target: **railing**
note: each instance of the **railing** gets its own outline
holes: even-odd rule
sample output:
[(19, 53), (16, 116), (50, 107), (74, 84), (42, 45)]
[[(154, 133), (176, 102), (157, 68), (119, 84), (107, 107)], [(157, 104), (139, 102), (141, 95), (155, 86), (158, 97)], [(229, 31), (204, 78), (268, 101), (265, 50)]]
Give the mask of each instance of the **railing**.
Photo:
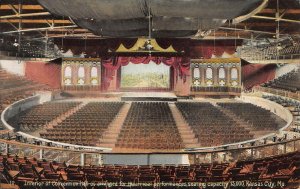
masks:
[(285, 60), (300, 59), (300, 54), (291, 54), (283, 55), (273, 56), (275, 55), (270, 56), (270, 54), (266, 53), (260, 53), (253, 55), (249, 56), (248, 57), (246, 53), (241, 53), (241, 58), (242, 58), (248, 61), (252, 61), (275, 60)]
[(270, 93), (276, 95), (288, 98), (291, 98), (296, 100), (300, 100), (300, 93), (298, 92), (294, 93), (294, 92), (287, 91), (279, 89), (270, 88), (266, 87), (256, 86), (253, 88), (254, 91)]
[[(204, 148), (185, 149), (181, 152), (167, 153), (169, 152), (151, 153), (122, 153), (122, 155), (130, 154), (136, 156), (146, 155), (149, 160), (153, 156), (165, 154), (164, 155), (171, 154), (181, 156), (188, 156), (191, 163), (197, 163), (202, 162), (206, 163), (219, 162), (230, 162), (238, 160), (254, 159), (283, 154), (300, 150), (300, 133), (285, 131), (280, 131), (280, 133), (271, 133), (270, 135), (260, 138), (233, 144), (229, 144), (220, 146)], [(28, 156), (40, 159), (44, 158), (49, 160), (64, 161), (83, 165), (87, 163), (90, 164), (98, 164), (102, 162), (102, 157), (107, 154), (112, 155), (120, 155), (120, 154), (112, 152), (108, 149), (97, 147), (91, 147), (74, 145), (52, 141), (31, 136), (24, 133), (15, 133), (11, 130), (0, 131), (0, 153), (7, 153), (16, 154), (20, 156)], [(4, 113), (11, 107), (9, 106), (2, 114), (2, 120), (4, 120)]]
[(56, 147), (50, 147), (39, 144), (33, 144), (28, 141), (25, 143), (19, 141), (13, 140), (14, 136), (8, 139), (8, 133), (2, 133), (0, 136), (6, 139), (0, 139), (0, 153), (4, 154), (8, 153), (17, 155), (22, 157), (25, 156), (33, 158), (41, 159), (54, 160), (60, 162), (65, 162), (84, 165), (88, 164), (95, 165), (101, 165), (103, 163), (103, 156), (107, 156), (112, 157), (121, 155), (123, 157), (127, 155), (130, 156), (134, 155), (134, 157), (139, 158), (139, 156), (147, 157), (147, 159), (151, 159), (151, 157), (166, 155), (188, 156), (189, 162), (190, 164), (219, 162), (217, 163), (233, 162), (239, 160), (251, 160), (284, 154), (300, 150), (300, 137), (296, 137), (291, 139), (283, 140), (279, 142), (268, 144), (264, 144), (253, 146), (251, 145), (246, 147), (242, 146), (236, 149), (232, 149), (224, 147), (222, 148), (217, 148), (212, 151), (210, 150), (206, 150), (194, 152), (172, 152), (150, 153), (124, 153), (102, 152), (95, 152), (80, 150), (74, 150), (66, 148), (64, 149)]

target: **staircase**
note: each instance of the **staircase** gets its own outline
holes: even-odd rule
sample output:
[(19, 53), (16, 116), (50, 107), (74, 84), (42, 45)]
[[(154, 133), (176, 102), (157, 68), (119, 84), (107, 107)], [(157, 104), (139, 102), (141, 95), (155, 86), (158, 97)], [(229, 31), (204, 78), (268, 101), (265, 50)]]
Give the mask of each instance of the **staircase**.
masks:
[(63, 113), (54, 119), (50, 122), (45, 124), (45, 125), (40, 128), (42, 129), (37, 130), (30, 134), (34, 136), (39, 136), (40, 138), (40, 134), (38, 133), (46, 132), (46, 129), (51, 129), (56, 126), (67, 118), (72, 115), (85, 106), (89, 102), (82, 102), (77, 106)]
[(187, 122), (186, 122), (181, 113), (178, 109), (174, 103), (169, 103), (169, 106), (171, 110), (172, 114), (176, 124), (185, 148), (190, 148), (199, 147), (201, 146), (198, 140), (193, 131)]
[(102, 135), (102, 138), (99, 139), (99, 141), (96, 146), (106, 147), (110, 148), (114, 148), (116, 143), (123, 124), (127, 116), (129, 110), (131, 106), (131, 103), (125, 103), (122, 107), (115, 119), (111, 122), (107, 129), (106, 129)]

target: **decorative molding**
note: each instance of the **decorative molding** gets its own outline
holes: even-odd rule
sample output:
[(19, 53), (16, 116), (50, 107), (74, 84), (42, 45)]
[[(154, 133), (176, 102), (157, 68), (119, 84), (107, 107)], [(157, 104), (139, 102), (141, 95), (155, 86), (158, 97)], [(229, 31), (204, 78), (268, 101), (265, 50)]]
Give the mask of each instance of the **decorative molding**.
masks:
[(173, 47), (172, 45), (165, 49), (159, 46), (156, 40), (154, 39), (142, 38), (138, 38), (138, 39), (134, 46), (128, 49), (122, 44), (121, 44), (115, 52), (118, 53), (135, 53), (140, 52), (145, 53), (157, 53), (155, 52), (162, 53), (177, 53), (177, 52)]

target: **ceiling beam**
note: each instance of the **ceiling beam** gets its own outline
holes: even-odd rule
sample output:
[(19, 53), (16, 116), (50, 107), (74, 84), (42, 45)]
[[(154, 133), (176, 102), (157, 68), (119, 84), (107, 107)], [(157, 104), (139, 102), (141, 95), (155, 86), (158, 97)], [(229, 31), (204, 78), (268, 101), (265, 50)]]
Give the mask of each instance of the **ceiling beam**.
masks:
[[(264, 9), (259, 13), (262, 14), (274, 14), (276, 13), (276, 9), (264, 8), (266, 9)], [(300, 14), (300, 9), (286, 9), (286, 14)], [(280, 12), (284, 10), (283, 8)]]
[[(27, 24), (49, 24), (49, 25), (54, 23), (55, 24), (69, 24), (72, 22), (69, 20), (59, 20), (55, 19), (51, 20), (45, 19), (23, 19), (22, 18), (22, 23)], [(19, 23), (19, 22), (21, 19), (0, 19), (0, 23)]]
[[(220, 27), (219, 29), (227, 30), (238, 31), (243, 31), (247, 32), (258, 33), (272, 35), (276, 35), (276, 33), (274, 32), (263, 31), (248, 29), (235, 28), (227, 27)], [(290, 35), (288, 34), (281, 34), (280, 35), (284, 36), (286, 35)]]
[(47, 15), (52, 15), (48, 12), (39, 12), (35, 13), (28, 13), (20, 14), (10, 15), (0, 16), (0, 19), (17, 18), (26, 17), (40, 16)]
[[(15, 14), (20, 14), (20, 12), (17, 10), (18, 9), (11, 5), (8, 5), (11, 8), (11, 10), (13, 10), (13, 11)], [(19, 8), (18, 8), (19, 9)]]
[[(22, 9), (25, 10), (44, 10), (44, 8), (40, 5), (22, 5)], [(8, 5), (6, 4), (4, 5), (0, 5), (0, 10), (10, 10), (11, 8), (11, 6), (12, 6), (16, 9), (18, 9), (19, 5)]]
[(287, 22), (300, 23), (300, 20), (297, 20), (287, 19), (279, 17), (280, 18), (265, 16), (261, 16), (255, 15), (250, 18), (253, 18), (260, 19), (269, 20), (282, 21)]
[(79, 26), (76, 25), (71, 25), (67, 26), (63, 26), (49, 27), (37, 28), (23, 29), (12, 31), (2, 32), (2, 34), (16, 33), (25, 32), (38, 31), (49, 30), (61, 28), (75, 28)]
[[(257, 22), (253, 22), (247, 21), (249, 22), (245, 22), (237, 24), (236, 26), (245, 27), (245, 26), (248, 27), (273, 27), (273, 28), (277, 26), (277, 23), (275, 22), (265, 21), (264, 23), (263, 21)], [(280, 26), (285, 27), (290, 27), (291, 25), (291, 23), (281, 23)], [(227, 26), (233, 26), (231, 25), (227, 24), (229, 25)]]

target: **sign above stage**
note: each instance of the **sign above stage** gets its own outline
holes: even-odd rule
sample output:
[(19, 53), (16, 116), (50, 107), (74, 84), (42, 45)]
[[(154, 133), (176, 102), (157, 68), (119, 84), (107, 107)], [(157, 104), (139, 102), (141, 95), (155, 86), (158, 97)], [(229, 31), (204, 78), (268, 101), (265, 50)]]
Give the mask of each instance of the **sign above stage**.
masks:
[(159, 46), (156, 40), (154, 39), (142, 38), (138, 38), (137, 42), (130, 48), (126, 48), (122, 43), (115, 52), (118, 53), (178, 53), (173, 47), (172, 45), (165, 49)]

